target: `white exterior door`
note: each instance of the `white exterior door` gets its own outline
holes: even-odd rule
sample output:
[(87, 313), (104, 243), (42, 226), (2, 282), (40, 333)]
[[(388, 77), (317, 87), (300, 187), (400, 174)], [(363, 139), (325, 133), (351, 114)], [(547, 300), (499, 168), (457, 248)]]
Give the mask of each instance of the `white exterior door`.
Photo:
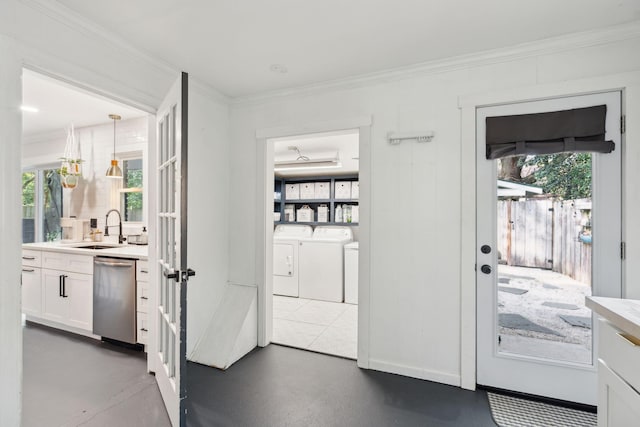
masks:
[[(546, 269), (509, 266), (504, 254), (499, 264), (497, 236), (506, 234), (497, 229), (497, 160), (486, 160), (485, 153), (486, 117), (492, 117), (566, 110), (607, 104), (606, 140), (614, 140), (616, 150), (607, 154), (591, 154), (591, 200), (582, 206), (574, 201), (561, 201), (577, 215), (583, 215), (582, 227), (588, 227), (592, 266), (590, 270), (591, 286), (582, 286), (586, 294), (615, 297), (620, 297), (622, 287), (620, 250), (622, 230), (621, 223), (621, 155), (622, 149), (620, 129), (621, 105), (621, 92), (604, 93), (478, 108), (476, 116), (477, 154), (477, 246), (476, 251), (477, 277), (477, 383), (486, 386), (594, 405), (597, 400), (596, 356), (593, 352), (591, 328), (595, 326), (588, 308), (580, 317), (574, 314), (584, 309), (584, 295), (579, 295), (572, 301), (563, 300), (562, 290), (573, 286), (579, 288), (574, 280), (558, 274), (551, 258)], [(553, 238), (574, 248), (581, 236), (576, 227), (553, 233)], [(505, 305), (520, 300), (520, 309), (505, 313)], [(572, 333), (583, 336), (583, 349), (571, 341)], [(560, 323), (564, 329), (574, 332), (557, 332), (544, 324)], [(552, 283), (539, 277), (553, 277), (564, 280), (566, 284)], [(565, 321), (577, 320), (577, 326), (565, 326)], [(575, 356), (582, 350), (582, 357)]]
[(157, 193), (156, 250), (158, 284), (157, 289), (157, 303), (150, 315), (156, 316), (155, 347), (149, 357), (156, 357), (156, 379), (173, 426), (182, 426), (186, 424), (185, 400), (186, 392), (184, 375), (186, 364), (186, 284), (192, 272), (186, 266), (187, 235), (186, 231), (187, 209), (186, 189), (187, 185), (187, 112), (188, 76), (183, 72), (181, 77), (174, 84), (157, 113), (157, 146), (155, 167), (158, 189)]

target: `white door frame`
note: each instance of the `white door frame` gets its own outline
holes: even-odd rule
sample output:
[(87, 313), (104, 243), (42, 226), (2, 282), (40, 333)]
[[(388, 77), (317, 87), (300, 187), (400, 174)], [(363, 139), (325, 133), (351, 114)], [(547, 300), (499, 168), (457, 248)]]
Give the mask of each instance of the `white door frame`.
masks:
[(0, 249), (0, 267), (3, 273), (0, 295), (0, 334), (2, 338), (0, 373), (0, 425), (20, 425), (22, 401), (22, 365), (21, 289), (19, 285), (21, 274), (21, 218), (20, 205), (21, 147), (22, 133), (20, 105), (22, 97), (21, 84), (21, 59), (15, 52), (14, 41), (0, 34), (0, 55), (3, 59), (0, 63), (0, 146), (0, 166), (2, 170), (0, 180), (0, 197), (4, 203), (0, 215), (2, 227), (2, 241)]
[[(9, 94), (15, 91), (22, 93), (21, 69), (28, 69), (56, 79), (60, 81), (131, 106), (155, 115), (155, 107), (133, 100), (142, 93), (134, 93), (135, 89), (71, 63), (63, 61), (46, 53), (26, 47), (19, 42), (0, 35), (0, 48), (11, 53), (4, 56), (0, 73), (4, 78), (2, 84), (9, 88), (5, 93)], [(0, 388), (0, 394), (3, 398), (0, 404), (0, 425), (17, 425), (21, 416), (22, 383), (20, 379), (22, 374), (22, 326), (19, 319), (21, 310), (20, 289), (13, 293), (11, 288), (7, 287), (0, 300), (2, 333), (6, 337), (4, 348), (6, 352), (3, 361), (10, 375), (1, 375), (5, 380)], [(0, 128), (0, 133), (8, 143), (2, 144), (3, 184), (0, 192), (5, 200), (17, 199), (16, 210), (4, 209), (3, 214), (7, 224), (12, 223), (19, 224), (21, 216), (19, 209), (20, 194), (17, 190), (19, 186), (9, 184), (20, 177), (22, 129), (21, 115), (12, 113), (10, 108), (1, 113), (0, 121), (4, 124)], [(3, 235), (0, 263), (6, 273), (5, 278), (7, 283), (16, 283), (20, 281), (21, 226), (14, 227), (15, 236), (5, 233)], [(101, 84), (109, 85), (111, 89), (99, 90)], [(17, 82), (5, 76), (19, 75)], [(150, 192), (155, 188), (153, 180), (149, 180)], [(64, 76), (74, 74), (82, 77), (74, 79)], [(150, 212), (150, 221), (155, 216), (155, 212)], [(148, 370), (153, 371), (155, 367), (148, 365)], [(155, 133), (149, 133), (150, 142)], [(150, 199), (149, 205), (154, 207), (154, 202)], [(154, 240), (150, 235), (150, 246)], [(101, 82), (93, 85), (89, 82)], [(153, 262), (151, 253), (149, 259)]]
[[(622, 113), (634, 116), (640, 115), (640, 99), (636, 100), (640, 94), (640, 75), (636, 73), (622, 73), (609, 76), (504, 90), (487, 93), (459, 97), (458, 104), (461, 111), (461, 237), (461, 387), (475, 391), (476, 385), (476, 275), (475, 267), (477, 247), (476, 235), (476, 108), (508, 103), (522, 102), (603, 92), (623, 91)], [(626, 241), (628, 235), (633, 235), (632, 225), (627, 226), (625, 219), (627, 215), (625, 200), (626, 179), (630, 172), (625, 154), (630, 149), (625, 147), (623, 151), (622, 202), (622, 240)], [(626, 279), (627, 275), (637, 276), (640, 271), (640, 267), (635, 267), (623, 262), (622, 281), (622, 297), (634, 297), (626, 292)], [(632, 132), (627, 131), (623, 138), (631, 138)], [(632, 98), (635, 102), (626, 102)]]
[(284, 127), (260, 129), (256, 133), (257, 168), (256, 173), (257, 188), (256, 261), (256, 282), (258, 286), (258, 346), (265, 347), (271, 342), (273, 321), (273, 305), (270, 297), (273, 293), (273, 216), (267, 214), (273, 210), (273, 184), (274, 180), (273, 161), (274, 139), (299, 135), (354, 129), (359, 129), (359, 168), (360, 184), (359, 259), (358, 356), (358, 367), (369, 368), (369, 324), (370, 302), (369, 298), (370, 270), (371, 221), (371, 134), (372, 116), (351, 119)]

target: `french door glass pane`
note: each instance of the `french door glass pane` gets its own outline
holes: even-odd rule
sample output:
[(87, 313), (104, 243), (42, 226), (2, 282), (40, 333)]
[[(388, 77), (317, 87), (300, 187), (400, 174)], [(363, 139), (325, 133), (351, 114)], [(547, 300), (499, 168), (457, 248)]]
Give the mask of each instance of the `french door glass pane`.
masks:
[(562, 153), (551, 155), (513, 157), (497, 160), (497, 245), (498, 253), (497, 312), (497, 324), (500, 352), (588, 365), (592, 364), (592, 312), (584, 306), (585, 296), (591, 295), (592, 258), (592, 155), (588, 153)]

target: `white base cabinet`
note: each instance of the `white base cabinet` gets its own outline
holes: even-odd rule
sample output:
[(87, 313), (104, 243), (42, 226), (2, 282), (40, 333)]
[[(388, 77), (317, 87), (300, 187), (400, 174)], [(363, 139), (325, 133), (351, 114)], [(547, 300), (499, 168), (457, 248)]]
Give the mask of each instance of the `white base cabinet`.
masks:
[(22, 263), (22, 312), (32, 320), (60, 327), (68, 326), (70, 331), (81, 332), (91, 336), (93, 327), (93, 257), (89, 255), (80, 255), (55, 252), (27, 250), (23, 250)]
[(22, 260), (22, 275), (21, 279), (22, 309), (23, 313), (30, 315), (40, 315), (42, 308), (41, 265), (41, 259), (40, 252), (36, 251), (23, 251)]
[(600, 360), (598, 364), (598, 427), (626, 427), (638, 425), (640, 418), (640, 395), (628, 384)]
[(625, 427), (639, 425), (640, 415), (640, 395), (637, 390), (640, 390), (640, 371), (638, 367), (640, 363), (640, 340), (617, 328), (606, 320), (601, 319), (598, 323), (599, 329), (599, 340), (598, 349), (599, 353), (598, 370), (598, 427)]
[[(28, 320), (91, 337), (96, 337), (93, 333), (93, 255), (73, 254), (52, 251), (23, 249), (22, 262), (22, 312), (28, 316)], [(136, 308), (137, 342), (144, 345), (148, 343), (150, 321), (148, 317), (152, 311), (150, 305), (149, 262), (137, 260), (136, 265)]]
[(137, 342), (146, 346), (148, 343), (148, 337), (149, 331), (148, 318), (150, 310), (149, 289), (149, 265), (148, 261), (137, 261), (136, 282), (136, 302), (137, 334)]
[(46, 319), (91, 332), (93, 328), (93, 275), (64, 271), (46, 269), (42, 271), (43, 291), (42, 317)]

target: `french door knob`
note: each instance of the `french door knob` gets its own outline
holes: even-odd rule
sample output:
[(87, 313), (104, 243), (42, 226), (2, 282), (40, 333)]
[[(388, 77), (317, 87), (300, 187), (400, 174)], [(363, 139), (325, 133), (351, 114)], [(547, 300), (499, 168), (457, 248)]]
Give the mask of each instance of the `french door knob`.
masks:
[(488, 245), (483, 245), (481, 248), (481, 252), (484, 254), (489, 254), (491, 251), (491, 247)]
[(485, 274), (490, 274), (492, 270), (490, 266), (485, 264), (481, 266), (481, 271)]

